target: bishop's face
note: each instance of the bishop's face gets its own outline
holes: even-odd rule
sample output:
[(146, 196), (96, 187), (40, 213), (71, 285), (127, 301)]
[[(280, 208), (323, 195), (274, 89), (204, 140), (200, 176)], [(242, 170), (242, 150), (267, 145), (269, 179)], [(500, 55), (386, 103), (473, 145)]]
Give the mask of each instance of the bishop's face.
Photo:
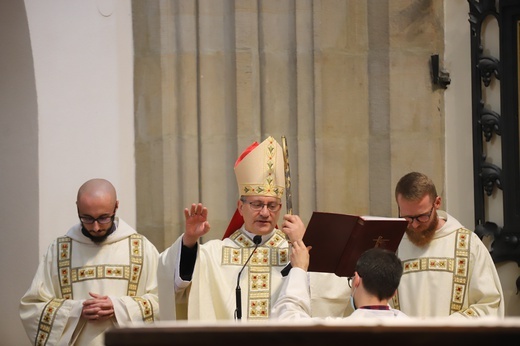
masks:
[(264, 235), (271, 233), (276, 226), (281, 212), (281, 206), (280, 199), (275, 197), (259, 196), (249, 196), (245, 197), (243, 196), (238, 202), (238, 209), (244, 220), (245, 229), (253, 234)]

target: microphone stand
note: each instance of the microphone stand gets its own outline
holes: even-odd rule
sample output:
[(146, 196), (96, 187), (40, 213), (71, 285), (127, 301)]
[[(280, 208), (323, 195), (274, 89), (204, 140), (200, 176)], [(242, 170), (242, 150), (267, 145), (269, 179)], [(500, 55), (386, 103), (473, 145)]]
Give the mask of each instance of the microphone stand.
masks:
[(237, 278), (236, 295), (236, 302), (235, 319), (237, 320), (241, 320), (242, 314), (241, 300), (241, 296), (240, 279), (242, 271), (243, 271), (262, 240), (262, 237), (259, 235), (255, 235), (253, 239), (255, 246), (253, 250), (244, 264), (239, 273)]

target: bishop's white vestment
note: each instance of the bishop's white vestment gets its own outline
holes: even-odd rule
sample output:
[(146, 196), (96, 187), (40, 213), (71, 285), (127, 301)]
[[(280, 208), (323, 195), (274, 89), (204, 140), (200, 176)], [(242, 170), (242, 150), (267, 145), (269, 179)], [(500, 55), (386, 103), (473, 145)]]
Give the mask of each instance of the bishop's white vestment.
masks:
[[(183, 319), (194, 320), (231, 320), (235, 318), (236, 302), (236, 291), (238, 274), (254, 248), (253, 235), (242, 228), (223, 240), (211, 240), (204, 244), (199, 244), (192, 281), (185, 281), (180, 278), (179, 270), (182, 236), (168, 249), (161, 254), (158, 270), (159, 297), (161, 304), (161, 320)], [(270, 234), (262, 237), (262, 241), (241, 274), (240, 281), (242, 313), (242, 320), (269, 320), (272, 305), (277, 299), (283, 280), (282, 271), (289, 263), (289, 245), (282, 231), (276, 229)], [(323, 273), (310, 273), (311, 280), (313, 313), (317, 316), (343, 316), (347, 308), (350, 291), (346, 278), (341, 278), (333, 274)]]

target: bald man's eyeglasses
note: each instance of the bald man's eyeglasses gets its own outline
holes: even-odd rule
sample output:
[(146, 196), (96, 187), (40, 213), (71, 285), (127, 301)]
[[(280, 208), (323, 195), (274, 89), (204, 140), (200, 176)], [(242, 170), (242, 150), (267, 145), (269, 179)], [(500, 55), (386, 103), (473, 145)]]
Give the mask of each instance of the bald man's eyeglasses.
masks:
[(115, 213), (111, 215), (103, 215), (97, 218), (94, 218), (90, 216), (79, 216), (80, 221), (85, 224), (94, 224), (92, 223), (97, 222), (100, 224), (108, 224), (114, 221), (115, 215)]

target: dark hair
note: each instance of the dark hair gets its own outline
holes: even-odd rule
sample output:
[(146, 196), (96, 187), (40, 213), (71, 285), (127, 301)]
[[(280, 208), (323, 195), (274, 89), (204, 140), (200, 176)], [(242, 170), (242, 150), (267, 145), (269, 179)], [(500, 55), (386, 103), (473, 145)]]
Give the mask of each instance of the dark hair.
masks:
[(395, 195), (396, 201), (399, 194), (406, 200), (412, 201), (416, 201), (422, 199), (427, 193), (433, 202), (437, 196), (437, 193), (435, 185), (431, 179), (424, 174), (417, 172), (410, 172), (402, 177), (397, 184), (395, 190)]
[(356, 264), (355, 270), (362, 279), (363, 285), (367, 292), (376, 296), (380, 300), (392, 298), (399, 285), (403, 271), (403, 267), (401, 261), (396, 254), (388, 250), (381, 248), (371, 248), (363, 253), (359, 258)]

